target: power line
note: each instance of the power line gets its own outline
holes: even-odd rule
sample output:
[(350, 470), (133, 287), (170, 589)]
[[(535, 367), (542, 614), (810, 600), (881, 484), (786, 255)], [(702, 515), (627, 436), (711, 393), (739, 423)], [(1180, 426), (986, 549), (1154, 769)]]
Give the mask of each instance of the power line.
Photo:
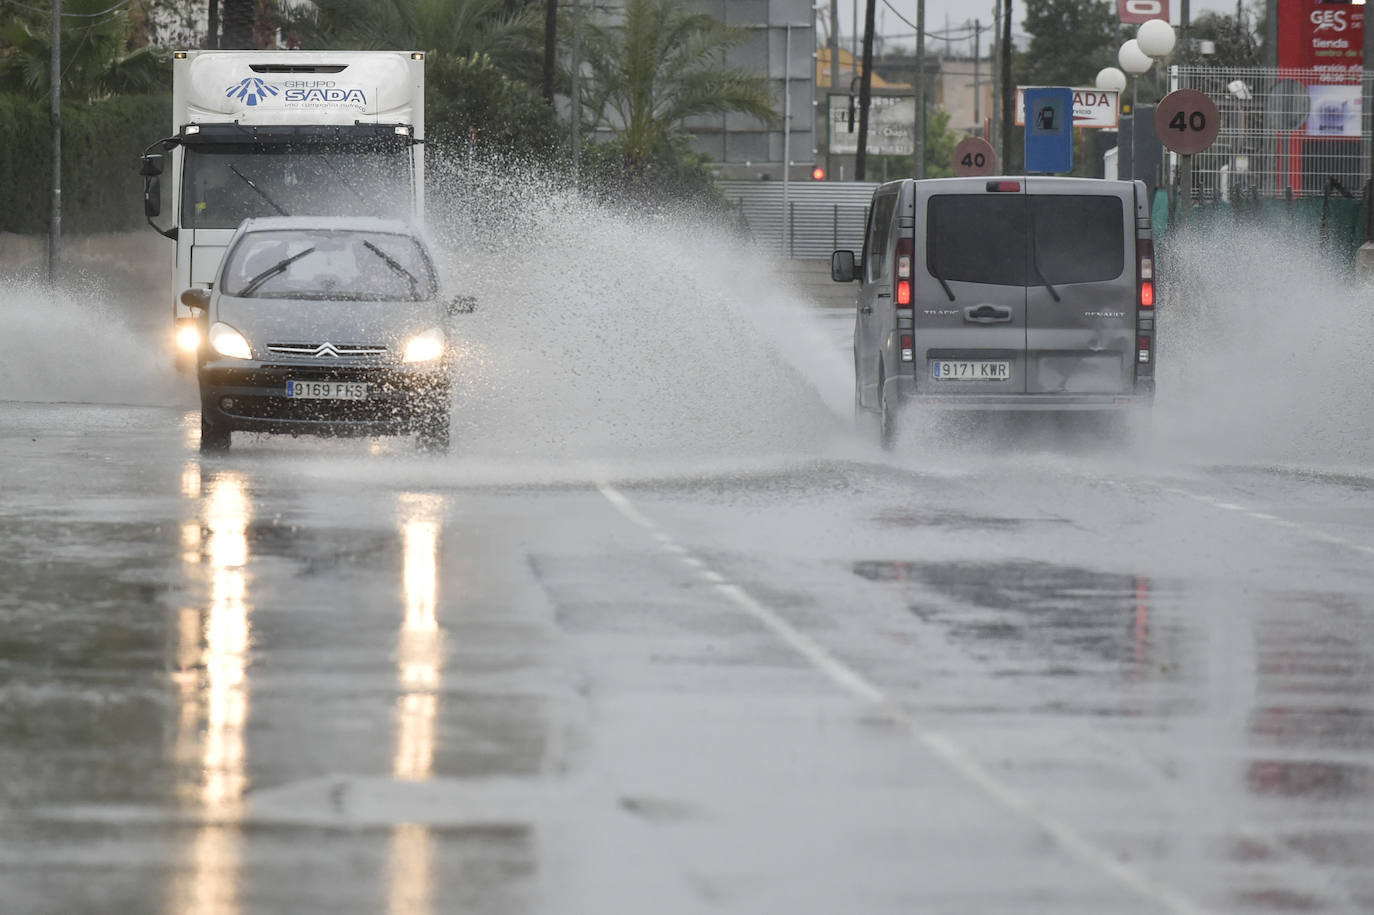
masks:
[[(120, 0), (122, 1), (104, 10), (93, 13), (76, 13), (64, 12), (60, 14), (63, 19), (96, 19), (110, 14), (130, 5), (134, 0)], [(21, 8), (36, 13), (47, 15), (51, 15), (53, 9), (37, 7), (15, 0), (5, 0), (5, 5)]]

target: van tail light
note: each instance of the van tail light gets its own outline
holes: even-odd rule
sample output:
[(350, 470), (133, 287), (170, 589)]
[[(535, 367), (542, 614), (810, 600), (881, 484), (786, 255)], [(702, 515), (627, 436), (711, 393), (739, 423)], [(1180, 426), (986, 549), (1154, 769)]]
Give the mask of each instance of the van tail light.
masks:
[(894, 262), (894, 277), (895, 299), (897, 307), (912, 307), (912, 264), (914, 253), (914, 242), (912, 238), (904, 237), (897, 240)]
[(914, 358), (914, 339), (913, 335), (903, 335), (900, 337), (901, 357), (901, 362), (912, 362)]
[(1138, 337), (1138, 362), (1141, 364), (1148, 364), (1151, 360), (1151, 337), (1142, 335)]
[(1152, 240), (1142, 239), (1137, 241), (1138, 275), (1139, 303), (1141, 308), (1152, 308), (1155, 304), (1155, 291), (1154, 248)]

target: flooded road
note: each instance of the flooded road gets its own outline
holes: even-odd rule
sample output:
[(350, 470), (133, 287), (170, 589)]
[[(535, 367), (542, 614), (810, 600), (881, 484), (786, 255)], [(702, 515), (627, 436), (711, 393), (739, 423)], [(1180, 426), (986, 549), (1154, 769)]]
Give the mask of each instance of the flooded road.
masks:
[(447, 458), (418, 456), (408, 443), (243, 437), (227, 457), (200, 458), (197, 415), (183, 406), (13, 402), (0, 403), (0, 582), (0, 912), (14, 913), (532, 912), (1362, 912), (1374, 905), (1374, 474), (1355, 467), (1162, 461), (1121, 447), (1026, 448), (992, 436), (937, 450), (915, 441), (892, 456), (855, 442), (840, 418), (811, 431), (814, 447), (705, 460), (502, 457), (499, 445), (475, 443)]

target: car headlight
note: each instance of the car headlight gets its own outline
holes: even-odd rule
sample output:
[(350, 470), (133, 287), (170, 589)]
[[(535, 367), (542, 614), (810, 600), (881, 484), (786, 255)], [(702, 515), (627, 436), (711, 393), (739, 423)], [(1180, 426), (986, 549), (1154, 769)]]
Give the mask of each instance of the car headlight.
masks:
[(242, 334), (227, 324), (216, 322), (210, 326), (208, 337), (210, 344), (215, 351), (223, 356), (240, 359), (252, 359), (252, 353), (251, 348)]
[(445, 338), (442, 330), (438, 328), (433, 328), (409, 339), (404, 348), (402, 359), (403, 363), (414, 363), (431, 361), (442, 356), (445, 351)]

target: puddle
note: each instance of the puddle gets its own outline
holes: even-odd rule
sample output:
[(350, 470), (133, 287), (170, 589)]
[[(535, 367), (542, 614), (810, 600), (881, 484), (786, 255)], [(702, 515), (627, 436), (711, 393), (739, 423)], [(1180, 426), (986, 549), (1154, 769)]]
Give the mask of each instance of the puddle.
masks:
[[(921, 586), (922, 593), (911, 593), (911, 610), (925, 620), (943, 625), (954, 639), (983, 648), (997, 648), (1023, 660), (1036, 659), (1040, 672), (1060, 676), (1085, 672), (1079, 661), (1105, 661), (1118, 664), (1170, 663), (1159, 655), (1165, 644), (1150, 613), (1159, 591), (1149, 578), (1032, 561), (989, 563), (952, 563), (861, 561), (851, 567), (856, 575), (874, 581), (909, 582)], [(994, 523), (1017, 523), (1010, 519), (994, 519)], [(930, 602), (930, 593), (947, 600)]]

